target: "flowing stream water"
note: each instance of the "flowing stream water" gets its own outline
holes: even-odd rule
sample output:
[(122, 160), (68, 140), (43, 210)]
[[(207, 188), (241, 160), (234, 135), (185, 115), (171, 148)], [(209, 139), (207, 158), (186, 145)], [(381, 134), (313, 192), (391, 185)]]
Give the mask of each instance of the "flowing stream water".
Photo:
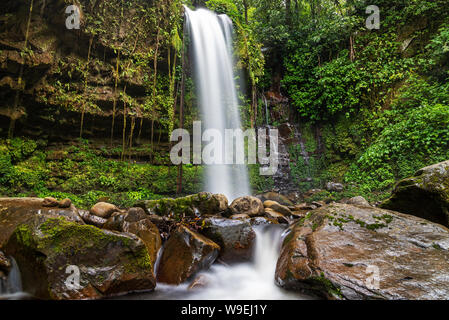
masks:
[[(211, 129), (220, 134), (223, 139), (225, 135), (225, 129), (241, 129), (240, 111), (238, 100), (238, 93), (235, 79), (233, 55), (233, 25), (229, 17), (225, 15), (218, 15), (211, 11), (204, 9), (191, 10), (185, 6), (186, 16), (186, 30), (190, 40), (190, 58), (194, 67), (195, 75), (195, 82), (201, 113), (203, 130)], [(205, 191), (223, 194), (231, 201), (238, 197), (251, 194), (250, 189), (247, 169), (246, 165), (229, 165), (220, 163), (205, 166)], [(223, 150), (222, 154), (224, 155), (224, 145), (223, 140), (219, 141), (212, 140), (216, 143), (217, 149)]]
[(139, 299), (196, 300), (298, 300), (311, 299), (311, 297), (296, 293), (286, 291), (279, 287), (275, 283), (275, 271), (284, 231), (282, 227), (274, 226), (259, 226), (255, 228), (256, 238), (253, 260), (247, 263), (236, 264), (228, 266), (220, 264), (214, 264), (209, 270), (199, 273), (196, 278), (201, 277), (204, 281), (204, 286), (193, 289), (189, 289), (189, 282), (176, 286), (158, 283), (154, 292), (145, 294), (140, 294), (133, 298)]
[(10, 257), (11, 265), (11, 269), (5, 279), (0, 278), (0, 299), (18, 299), (26, 297), (26, 294), (22, 292), (22, 287), (21, 276), (19, 268), (14, 258)]

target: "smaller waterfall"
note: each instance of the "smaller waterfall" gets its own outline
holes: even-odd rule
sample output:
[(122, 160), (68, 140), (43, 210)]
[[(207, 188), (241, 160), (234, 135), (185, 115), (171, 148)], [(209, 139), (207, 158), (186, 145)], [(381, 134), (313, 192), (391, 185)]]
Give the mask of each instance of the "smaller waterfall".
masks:
[(161, 284), (157, 285), (155, 292), (138, 296), (132, 298), (143, 299), (156, 299), (203, 300), (298, 300), (311, 299), (311, 297), (304, 295), (283, 290), (275, 284), (275, 272), (284, 230), (282, 227), (270, 225), (271, 226), (259, 226), (255, 228), (256, 238), (253, 261), (244, 263), (230, 265), (214, 264), (209, 270), (204, 271), (197, 275), (202, 277), (206, 283), (205, 287), (192, 290), (188, 290), (189, 282), (177, 286)]
[(19, 268), (17, 263), (14, 258), (10, 257), (11, 265), (11, 269), (9, 273), (5, 279), (0, 278), (0, 298), (5, 297), (7, 298), (22, 292), (22, 287), (21, 276)]

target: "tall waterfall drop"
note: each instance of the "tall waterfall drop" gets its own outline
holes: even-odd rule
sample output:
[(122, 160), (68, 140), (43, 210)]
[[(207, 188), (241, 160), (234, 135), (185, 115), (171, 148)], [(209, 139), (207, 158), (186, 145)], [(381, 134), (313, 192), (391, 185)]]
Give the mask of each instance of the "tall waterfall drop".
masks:
[[(232, 49), (233, 31), (232, 21), (225, 15), (218, 15), (206, 9), (200, 9), (193, 11), (185, 6), (187, 30), (191, 41), (191, 58), (194, 65), (195, 75), (195, 81), (201, 112), (203, 130), (212, 129), (218, 130), (224, 138), (226, 129), (232, 129), (241, 128), (240, 115), (235, 77), (233, 69), (234, 65)], [(233, 165), (216, 164), (205, 166), (205, 189), (210, 192), (223, 194), (227, 196), (230, 201), (241, 196), (250, 195), (250, 191), (247, 167), (243, 165)]]

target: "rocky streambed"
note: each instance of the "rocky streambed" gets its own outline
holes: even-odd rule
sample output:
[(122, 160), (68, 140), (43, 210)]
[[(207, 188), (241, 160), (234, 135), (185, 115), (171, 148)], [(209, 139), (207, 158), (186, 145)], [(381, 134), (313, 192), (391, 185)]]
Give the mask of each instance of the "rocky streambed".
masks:
[[(254, 290), (283, 290), (280, 294), (271, 297), (300, 299), (306, 296), (283, 294), (288, 291), (326, 299), (447, 299), (449, 295), (449, 231), (448, 226), (449, 190), (449, 161), (420, 170), (415, 176), (400, 182), (389, 200), (375, 208), (360, 196), (340, 203), (305, 203), (295, 204), (275, 193), (237, 199), (230, 204), (224, 195), (201, 193), (181, 198), (143, 201), (136, 204), (134, 208), (122, 210), (112, 204), (99, 202), (88, 211), (75, 208), (69, 199), (0, 198), (0, 290), (7, 294), (6, 283), (10, 288), (11, 276), (19, 268), (22, 290), (36, 299), (95, 299), (118, 296), (136, 292), (148, 292), (140, 298), (160, 297), (158, 289), (170, 288), (173, 298), (180, 298), (174, 287), (191, 293), (190, 297), (209, 298), (199, 293), (207, 287), (219, 292), (219, 287), (231, 282), (246, 283), (246, 288), (254, 286)], [(266, 240), (260, 231), (261, 226), (283, 226), (283, 237), (279, 231)], [(227, 278), (229, 268), (248, 277)], [(251, 277), (251, 270), (259, 275), (249, 286), (245, 279)], [(257, 288), (257, 284), (262, 282), (274, 285)], [(258, 270), (263, 264), (273, 267)]]

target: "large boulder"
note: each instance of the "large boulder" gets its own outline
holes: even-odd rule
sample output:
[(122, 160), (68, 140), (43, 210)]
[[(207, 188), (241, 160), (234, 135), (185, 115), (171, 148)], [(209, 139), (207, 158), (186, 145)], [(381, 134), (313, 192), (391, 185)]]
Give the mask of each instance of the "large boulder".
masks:
[(333, 204), (311, 212), (294, 226), (284, 241), (275, 276), (277, 283), (284, 288), (312, 293), (331, 299), (446, 299), (449, 295), (449, 230), (443, 226), (412, 216), (376, 208), (355, 206), (343, 204)]
[[(47, 299), (93, 299), (136, 291), (152, 290), (155, 286), (155, 280), (152, 268), (153, 263), (143, 242), (134, 235), (116, 233), (69, 221), (63, 217), (57, 217), (39, 214), (18, 225), (4, 247), (5, 254), (12, 256), (16, 259), (21, 273), (24, 291), (38, 298)], [(79, 271), (79, 284), (76, 279)]]
[(220, 246), (202, 235), (189, 229), (184, 226), (180, 226), (170, 237), (165, 246), (160, 260), (157, 272), (157, 278), (158, 282), (177, 285), (189, 279), (200, 270), (209, 268), (218, 256)]
[(234, 200), (230, 206), (230, 211), (234, 214), (246, 214), (250, 216), (250, 217), (263, 215), (264, 213), (264, 206), (261, 200), (255, 197), (249, 196), (244, 196), (246, 197), (241, 197)]
[(204, 227), (200, 232), (221, 246), (220, 257), (221, 260), (229, 263), (247, 261), (251, 258), (256, 235), (249, 221), (245, 220), (236, 220), (221, 218), (208, 218), (204, 220)]
[(414, 176), (403, 180), (397, 184), (393, 192), (392, 197), (381, 205), (382, 208), (393, 210), (413, 215), (438, 223), (449, 226), (449, 161), (445, 161), (419, 170)]
[(228, 200), (224, 195), (218, 194), (214, 194), (205, 192), (174, 199), (170, 198), (157, 200), (148, 200), (137, 203), (136, 206), (144, 209), (146, 213), (151, 215), (155, 214), (161, 216), (169, 216), (178, 219), (185, 217), (194, 217), (200, 215), (216, 215), (224, 213), (228, 210)]
[(15, 230), (18, 225), (37, 215), (46, 215), (58, 217), (61, 216), (66, 218), (71, 221), (79, 223), (84, 223), (79, 214), (78, 210), (72, 205), (68, 208), (64, 208), (44, 207), (44, 199), (36, 198), (0, 198), (0, 249), (3, 247)]

